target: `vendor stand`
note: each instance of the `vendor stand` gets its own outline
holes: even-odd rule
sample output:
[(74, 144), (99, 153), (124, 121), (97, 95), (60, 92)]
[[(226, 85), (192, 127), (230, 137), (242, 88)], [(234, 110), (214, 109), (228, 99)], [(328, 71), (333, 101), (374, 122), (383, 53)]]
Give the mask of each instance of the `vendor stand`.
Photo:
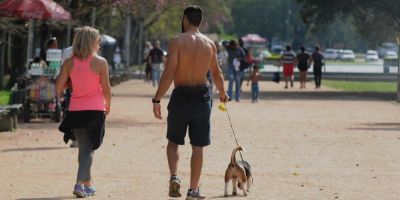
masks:
[(26, 90), (26, 94), (23, 107), (23, 117), (25, 122), (29, 122), (31, 118), (38, 117), (46, 117), (50, 118), (56, 122), (60, 122), (61, 118), (61, 110), (60, 99), (56, 92), (55, 86), (56, 78), (59, 74), (61, 62), (61, 50), (57, 49), (49, 49), (46, 54), (46, 57), (49, 64), (45, 65), (42, 63), (32, 63), (26, 75), (25, 80)]

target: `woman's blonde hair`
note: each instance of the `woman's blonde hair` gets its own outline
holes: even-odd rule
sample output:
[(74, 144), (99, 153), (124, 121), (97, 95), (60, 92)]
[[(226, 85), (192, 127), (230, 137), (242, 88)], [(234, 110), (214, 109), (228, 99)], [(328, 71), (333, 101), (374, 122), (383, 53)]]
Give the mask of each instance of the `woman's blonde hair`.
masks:
[(82, 59), (84, 59), (90, 56), (94, 53), (94, 46), (96, 42), (99, 42), (100, 38), (100, 34), (98, 30), (92, 27), (86, 26), (85, 27), (81, 27), (76, 29), (74, 33), (73, 48), (73, 56)]

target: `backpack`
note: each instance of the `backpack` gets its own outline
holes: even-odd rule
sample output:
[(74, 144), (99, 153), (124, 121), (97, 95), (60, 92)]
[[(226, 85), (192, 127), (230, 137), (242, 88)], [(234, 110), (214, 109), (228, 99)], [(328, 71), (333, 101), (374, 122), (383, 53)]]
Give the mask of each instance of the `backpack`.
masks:
[(280, 82), (280, 73), (278, 72), (274, 72), (272, 76), (272, 81), (278, 83)]

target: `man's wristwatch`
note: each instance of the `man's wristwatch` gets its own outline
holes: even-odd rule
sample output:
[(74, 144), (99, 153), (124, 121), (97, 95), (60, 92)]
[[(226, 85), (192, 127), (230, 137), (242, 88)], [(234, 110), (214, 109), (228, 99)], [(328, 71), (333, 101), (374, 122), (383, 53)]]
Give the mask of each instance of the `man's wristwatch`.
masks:
[(152, 102), (153, 104), (156, 103), (160, 103), (160, 100), (156, 100), (155, 98), (152, 98)]

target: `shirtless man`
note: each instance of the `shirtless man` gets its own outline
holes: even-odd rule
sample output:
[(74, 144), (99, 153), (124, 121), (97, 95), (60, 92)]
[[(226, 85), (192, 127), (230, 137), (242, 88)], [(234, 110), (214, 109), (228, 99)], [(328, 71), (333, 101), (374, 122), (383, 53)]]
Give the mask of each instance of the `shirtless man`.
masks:
[(169, 197), (180, 197), (180, 181), (177, 175), (177, 169), (179, 157), (178, 150), (178, 145), (183, 145), (187, 129), (189, 126), (189, 136), (192, 147), (191, 170), (190, 187), (187, 193), (186, 200), (203, 199), (206, 197), (201, 194), (198, 186), (203, 162), (203, 147), (210, 144), (210, 126), (211, 100), (209, 87), (207, 84), (207, 71), (210, 70), (216, 86), (220, 92), (220, 101), (227, 102), (228, 98), (223, 85), (224, 80), (218, 64), (216, 47), (213, 42), (199, 32), (199, 27), (202, 20), (202, 9), (198, 6), (193, 5), (186, 8), (184, 12), (182, 23), (182, 33), (171, 40), (169, 44), (167, 63), (161, 79), (159, 87), (153, 100), (153, 110), (154, 116), (158, 119), (162, 119), (160, 100), (169, 88), (173, 81), (175, 86), (168, 105), (167, 132), (168, 145), (167, 146), (167, 155), (171, 178), (170, 177)]

